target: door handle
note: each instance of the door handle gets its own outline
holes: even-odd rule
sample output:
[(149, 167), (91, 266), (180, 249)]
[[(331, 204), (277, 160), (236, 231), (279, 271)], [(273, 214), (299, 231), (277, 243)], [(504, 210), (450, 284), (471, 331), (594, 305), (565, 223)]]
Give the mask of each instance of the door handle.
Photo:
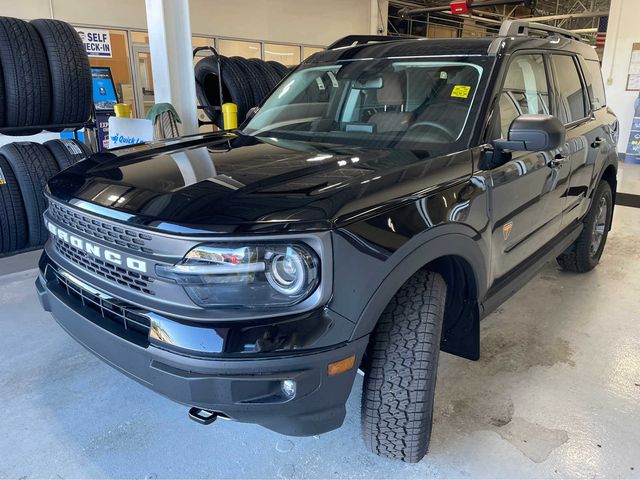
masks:
[(591, 145), (592, 148), (598, 148), (603, 144), (605, 140), (604, 139), (600, 137), (596, 137), (596, 138), (594, 141)]
[(555, 157), (546, 164), (551, 168), (557, 168), (562, 167), (563, 164), (567, 161), (568, 157), (567, 155), (560, 153), (556, 155), (555, 156)]

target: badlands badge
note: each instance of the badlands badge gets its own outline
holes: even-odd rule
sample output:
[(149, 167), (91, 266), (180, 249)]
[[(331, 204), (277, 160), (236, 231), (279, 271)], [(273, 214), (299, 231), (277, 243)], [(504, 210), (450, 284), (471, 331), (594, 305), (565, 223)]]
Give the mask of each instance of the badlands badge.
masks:
[(509, 237), (513, 227), (513, 222), (509, 222), (503, 226), (503, 237), (505, 241), (508, 240)]

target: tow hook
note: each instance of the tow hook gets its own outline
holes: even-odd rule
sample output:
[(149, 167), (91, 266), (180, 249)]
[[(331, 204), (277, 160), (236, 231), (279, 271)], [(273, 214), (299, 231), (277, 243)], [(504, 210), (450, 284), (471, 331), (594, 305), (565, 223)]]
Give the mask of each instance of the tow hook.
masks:
[(207, 425), (211, 424), (217, 420), (218, 416), (216, 412), (195, 407), (191, 407), (188, 413), (190, 419), (194, 421), (203, 425)]

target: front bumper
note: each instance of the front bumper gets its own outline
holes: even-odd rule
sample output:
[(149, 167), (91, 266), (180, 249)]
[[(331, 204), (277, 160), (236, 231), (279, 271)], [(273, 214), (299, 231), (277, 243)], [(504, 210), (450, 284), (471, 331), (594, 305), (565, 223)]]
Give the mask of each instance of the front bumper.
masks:
[[(345, 417), (345, 403), (350, 393), (356, 372), (356, 367), (336, 376), (328, 376), (327, 364), (355, 355), (358, 366), (368, 342), (366, 337), (331, 348), (314, 351), (260, 356), (203, 358), (167, 350), (148, 342), (135, 341), (141, 334), (132, 330), (133, 338), (109, 327), (109, 322), (47, 281), (42, 272), (36, 282), (40, 303), (70, 335), (86, 348), (107, 363), (149, 388), (179, 403), (217, 412), (234, 420), (258, 424), (280, 433), (299, 436), (314, 435), (340, 427)], [(283, 380), (296, 380), (296, 395), (287, 399), (281, 388)]]

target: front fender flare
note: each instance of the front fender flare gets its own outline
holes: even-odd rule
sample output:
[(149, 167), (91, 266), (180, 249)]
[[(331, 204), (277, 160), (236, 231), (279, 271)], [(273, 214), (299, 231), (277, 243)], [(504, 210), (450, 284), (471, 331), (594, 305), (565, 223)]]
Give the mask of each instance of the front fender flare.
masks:
[(482, 298), (487, 290), (487, 267), (485, 259), (487, 255), (481, 247), (479, 234), (474, 231), (474, 238), (468, 235), (471, 229), (459, 228), (456, 233), (447, 232), (448, 228), (430, 230), (413, 238), (394, 253), (385, 263), (393, 266), (386, 272), (384, 279), (370, 297), (358, 318), (353, 332), (352, 339), (356, 339), (371, 333), (385, 308), (399, 289), (410, 277), (427, 264), (439, 258), (446, 256), (458, 256), (467, 261), (473, 272), (477, 293), (477, 298)]

